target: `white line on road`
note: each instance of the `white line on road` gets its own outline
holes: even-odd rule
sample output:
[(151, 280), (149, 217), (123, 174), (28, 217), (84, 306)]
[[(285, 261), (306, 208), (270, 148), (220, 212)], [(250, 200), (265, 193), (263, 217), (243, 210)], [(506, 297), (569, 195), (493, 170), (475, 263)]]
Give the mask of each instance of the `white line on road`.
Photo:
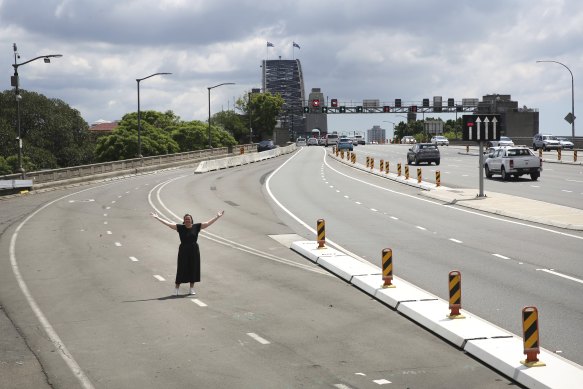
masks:
[(114, 204), (117, 202), (114, 200), (110, 202), (113, 204)]
[(561, 189), (562, 192), (571, 193), (574, 191), (568, 190), (563, 189), (562, 191)]
[(389, 217), (394, 220), (399, 220), (399, 218), (394, 216)]
[(373, 382), (379, 385), (390, 384), (392, 384), (390, 383), (392, 382), (385, 379), (380, 379), (378, 380), (373, 380)]
[(115, 242), (115, 246), (120, 247), (123, 245), (119, 242)]
[(208, 305), (198, 299), (191, 299), (191, 301), (198, 305), (198, 306), (203, 307), (207, 307)]
[(343, 197), (347, 199), (350, 197), (347, 195), (346, 195)]
[(112, 208), (109, 206), (106, 207), (107, 211), (108, 210)]
[(378, 212), (378, 210), (373, 208), (369, 209), (374, 212)]
[(416, 226), (416, 228), (422, 230), (426, 230), (426, 228), (420, 226)]
[(134, 262), (140, 261), (136, 258), (137, 257), (132, 256), (130, 256), (129, 259)]
[(112, 233), (112, 232), (108, 230), (106, 233), (109, 235), (113, 234)]
[(461, 243), (459, 244), (463, 243), (462, 241), (452, 238), (450, 238), (449, 240), (455, 243)]
[(153, 277), (157, 279), (157, 280), (162, 282), (165, 281), (166, 281), (165, 278), (159, 275), (153, 275)]
[(536, 269), (537, 271), (541, 271), (545, 272), (561, 277), (583, 284), (583, 280), (554, 271), (550, 269)]
[(506, 259), (507, 260), (511, 258), (498, 254), (492, 254), (492, 255), (502, 259)]
[(265, 345), (269, 344), (271, 343), (267, 340), (254, 333), (247, 333), (248, 337), (249, 336), (258, 342)]
[(363, 203), (356, 201), (355, 204), (361, 205)]
[(103, 216), (106, 217), (109, 215), (106, 213), (104, 213)]
[(106, 221), (104, 221), (103, 224), (106, 225), (109, 223)]

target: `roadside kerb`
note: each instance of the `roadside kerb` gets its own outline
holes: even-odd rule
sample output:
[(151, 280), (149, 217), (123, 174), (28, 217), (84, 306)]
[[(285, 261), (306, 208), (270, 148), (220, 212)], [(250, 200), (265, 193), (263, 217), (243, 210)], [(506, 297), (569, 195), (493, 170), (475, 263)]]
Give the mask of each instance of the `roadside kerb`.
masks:
[[(528, 368), (519, 362), (523, 357), (523, 344), (521, 338), (480, 318), (465, 310), (461, 310), (467, 319), (457, 320), (448, 318), (449, 308), (448, 302), (417, 287), (395, 276), (394, 279), (395, 289), (382, 289), (382, 273), (381, 268), (359, 258), (353, 257), (330, 247), (319, 249), (317, 241), (297, 241), (292, 243), (291, 249), (350, 283), (367, 294), (395, 309), (400, 313), (480, 360), (503, 374), (528, 387), (570, 388), (577, 387), (583, 380), (583, 367), (578, 365), (542, 348), (540, 358), (548, 366)], [(448, 278), (444, 274), (444, 289)]]

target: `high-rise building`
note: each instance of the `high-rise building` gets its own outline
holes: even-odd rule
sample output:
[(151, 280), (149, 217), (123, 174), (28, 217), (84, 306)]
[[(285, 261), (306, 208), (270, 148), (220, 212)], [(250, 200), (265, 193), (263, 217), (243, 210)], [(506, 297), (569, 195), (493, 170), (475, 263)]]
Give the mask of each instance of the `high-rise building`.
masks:
[(374, 125), (371, 129), (367, 130), (367, 140), (370, 144), (375, 142), (380, 144), (385, 143), (386, 135), (386, 130), (381, 128), (379, 125)]

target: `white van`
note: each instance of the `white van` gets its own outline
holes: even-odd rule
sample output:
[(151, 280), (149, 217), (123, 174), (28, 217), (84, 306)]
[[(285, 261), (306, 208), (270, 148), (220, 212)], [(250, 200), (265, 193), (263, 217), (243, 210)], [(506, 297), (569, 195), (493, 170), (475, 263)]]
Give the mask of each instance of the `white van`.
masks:
[(338, 134), (333, 133), (331, 134), (327, 134), (325, 140), (325, 145), (326, 147), (332, 145), (332, 146), (337, 145), (339, 137), (338, 138)]

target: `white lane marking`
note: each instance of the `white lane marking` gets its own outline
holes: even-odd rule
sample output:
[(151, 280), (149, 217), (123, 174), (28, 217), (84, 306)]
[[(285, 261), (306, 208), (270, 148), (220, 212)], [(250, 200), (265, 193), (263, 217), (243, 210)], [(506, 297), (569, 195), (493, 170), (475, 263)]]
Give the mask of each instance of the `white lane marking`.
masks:
[(106, 225), (108, 224), (108, 221), (104, 221), (103, 224)]
[(394, 216), (389, 217), (394, 220), (399, 220), (399, 218)]
[(583, 183), (583, 181), (579, 180), (576, 180), (568, 179), (565, 181), (570, 182)]
[(548, 273), (567, 279), (583, 284), (583, 280), (557, 272), (551, 269), (535, 269), (538, 271), (542, 271)]
[(107, 211), (108, 210), (112, 208), (109, 206), (106, 207)]
[(122, 198), (122, 195), (118, 195), (118, 198)]
[(114, 200), (110, 202), (113, 204), (114, 204), (117, 202)]
[(366, 374), (364, 373), (359, 372), (355, 373), (355, 375), (366, 376)]
[(336, 190), (336, 193), (340, 193), (340, 190)]
[(500, 254), (492, 254), (493, 256), (503, 259), (509, 260), (511, 258), (502, 255)]
[(191, 301), (198, 305), (198, 306), (203, 307), (207, 307), (208, 305), (198, 299), (191, 299)]
[(352, 389), (352, 388), (346, 385), (342, 384), (334, 384), (334, 387), (338, 389)]
[(345, 195), (344, 198), (349, 199), (349, 196), (347, 195)]
[(332, 185), (328, 186), (331, 188), (334, 188), (334, 186)]
[(390, 384), (392, 384), (390, 383), (392, 382), (385, 379), (380, 379), (378, 380), (373, 380), (373, 382), (379, 385)]
[(455, 243), (461, 243), (459, 244), (463, 243), (462, 241), (452, 238), (450, 238), (449, 240)]
[[(506, 220), (499, 217), (485, 214), (459, 207), (453, 207), (448, 204), (445, 204), (449, 209), (482, 217), (498, 221), (535, 229), (576, 239), (583, 240), (583, 236), (579, 236), (539, 226), (527, 224), (528, 223), (511, 220)], [(338, 174), (350, 179), (378, 189), (398, 195), (404, 196), (416, 200), (439, 206), (443, 206), (445, 205), (437, 201), (423, 198), (383, 187), (340, 172), (329, 165), (326, 159), (327, 155), (325, 150), (323, 150), (325, 159), (324, 162), (328, 168)], [(271, 174), (270, 177), (276, 173), (297, 155), (296, 153), (292, 158), (289, 159)], [(270, 196), (275, 200), (273, 195)], [(291, 215), (291, 211), (287, 213)], [(281, 206), (284, 210), (286, 209), (282, 206)]]
[(159, 275), (153, 275), (153, 277), (157, 279), (157, 280), (162, 282), (165, 281), (166, 281), (165, 278)]
[(61, 197), (46, 204), (31, 214), (19, 224), (11, 238), (9, 251), (11, 266), (14, 274), (19, 286), (32, 310), (39, 321), (48, 338), (54, 346), (56, 351), (61, 357), (67, 365), (73, 374), (78, 380), (83, 388), (88, 389), (94, 389), (92, 384), (68, 350), (36, 302), (31, 293), (20, 272), (16, 258), (16, 241), (19, 233), (23, 226), (38, 213), (42, 210), (55, 203), (66, 198), (96, 188), (88, 188), (72, 194)]
[(420, 226), (416, 226), (416, 228), (422, 230), (426, 230), (426, 228)]
[(104, 213), (103, 216), (106, 217), (109, 215), (106, 213)]
[(529, 185), (533, 188), (540, 188), (540, 186), (538, 185)]
[(112, 233), (112, 232), (108, 230), (106, 233), (109, 235), (113, 234)]
[(115, 246), (120, 247), (123, 245), (119, 242), (115, 242), (115, 244), (114, 242)]
[(124, 192), (127, 194), (128, 194), (131, 192), (129, 191)]
[(258, 342), (265, 345), (269, 344), (271, 343), (267, 340), (254, 333), (247, 333), (248, 337), (249, 336)]
[(574, 191), (568, 190), (563, 190), (565, 189), (561, 190), (562, 192), (571, 193)]
[(378, 210), (373, 208), (369, 209), (374, 212), (378, 212)]
[(140, 261), (136, 258), (137, 257), (132, 256), (130, 256), (129, 259), (134, 262)]
[(355, 201), (355, 204), (360, 205), (362, 205), (362, 203), (357, 201)]

